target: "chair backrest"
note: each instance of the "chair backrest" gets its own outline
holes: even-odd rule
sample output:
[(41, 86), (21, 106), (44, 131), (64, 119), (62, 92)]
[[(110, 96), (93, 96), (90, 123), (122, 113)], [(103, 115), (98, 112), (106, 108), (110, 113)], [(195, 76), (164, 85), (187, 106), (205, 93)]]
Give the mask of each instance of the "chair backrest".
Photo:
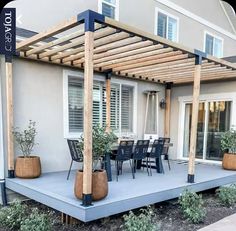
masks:
[(170, 142), (170, 138), (168, 138), (160, 137), (159, 140), (163, 140), (164, 141), (164, 145), (162, 153), (162, 155), (168, 155), (169, 146), (165, 146), (165, 144), (169, 144)]
[(152, 145), (151, 151), (149, 157), (153, 158), (157, 158), (162, 154), (164, 145), (164, 140), (163, 140), (157, 139), (159, 140), (154, 140), (154, 141)]
[(125, 161), (131, 159), (133, 151), (133, 149), (134, 141), (132, 140), (128, 140), (124, 141), (120, 141), (120, 142), (117, 152), (116, 160), (123, 161)]
[(83, 160), (83, 154), (79, 148), (78, 147), (79, 141), (77, 140), (72, 140), (68, 139), (67, 141), (69, 148), (72, 160), (78, 162), (82, 162)]
[(150, 140), (138, 140), (136, 144), (135, 149), (133, 155), (133, 159), (138, 160), (144, 159), (147, 155), (147, 153), (149, 145)]

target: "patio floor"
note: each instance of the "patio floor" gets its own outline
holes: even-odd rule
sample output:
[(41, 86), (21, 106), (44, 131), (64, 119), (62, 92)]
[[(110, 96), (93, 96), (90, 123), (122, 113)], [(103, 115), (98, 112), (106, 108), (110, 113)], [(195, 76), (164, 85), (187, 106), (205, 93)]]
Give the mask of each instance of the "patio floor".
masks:
[(16, 192), (78, 219), (85, 222), (94, 220), (123, 212), (136, 208), (178, 197), (181, 192), (187, 187), (195, 191), (201, 191), (222, 185), (236, 182), (236, 172), (230, 171), (222, 170), (221, 166), (214, 165), (200, 164), (196, 164), (196, 174), (195, 179), (196, 183), (192, 184), (187, 184), (187, 163), (183, 161), (171, 161), (171, 171), (169, 171), (164, 160), (165, 174), (157, 174), (154, 169), (152, 177), (147, 175), (146, 169), (137, 171), (136, 175), (136, 179), (132, 179), (132, 175), (130, 169), (125, 167), (123, 171), (123, 175), (119, 176), (119, 181), (114, 180), (109, 183), (109, 194), (105, 199), (94, 203), (92, 207), (85, 207), (81, 206), (81, 202), (74, 197), (73, 191), (75, 171), (71, 173), (70, 180), (66, 181), (67, 172), (56, 172), (43, 174), (40, 178), (30, 180), (15, 178), (6, 180), (6, 187)]

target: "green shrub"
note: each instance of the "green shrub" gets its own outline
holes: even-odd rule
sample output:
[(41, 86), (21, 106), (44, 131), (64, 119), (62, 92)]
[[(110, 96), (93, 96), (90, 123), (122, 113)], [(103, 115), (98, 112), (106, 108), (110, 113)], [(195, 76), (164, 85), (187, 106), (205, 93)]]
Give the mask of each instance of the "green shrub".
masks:
[(139, 215), (135, 215), (131, 210), (128, 215), (124, 215), (123, 217), (125, 222), (123, 227), (125, 231), (157, 231), (158, 229), (158, 225), (152, 222), (153, 221), (155, 217), (153, 209), (151, 209), (151, 207), (146, 208), (148, 209), (141, 209)]
[(233, 185), (221, 187), (216, 191), (218, 197), (222, 205), (230, 207), (231, 206), (236, 203), (236, 184), (233, 184)]
[(36, 231), (51, 231), (52, 229), (52, 225), (50, 221), (50, 214), (40, 213), (39, 212), (37, 208), (34, 208), (28, 218), (24, 219), (21, 223), (20, 231), (31, 231), (29, 230)]
[(203, 202), (202, 195), (199, 195), (186, 189), (183, 193), (179, 198), (179, 203), (181, 207), (181, 209), (184, 215), (187, 219), (193, 223), (198, 223), (202, 222), (206, 214), (206, 213), (203, 207)]
[(21, 222), (24, 220), (27, 215), (26, 210), (26, 206), (22, 204), (18, 201), (15, 201), (9, 206), (1, 208), (0, 213), (0, 226), (4, 228), (7, 228), (11, 230), (18, 230), (20, 227)]

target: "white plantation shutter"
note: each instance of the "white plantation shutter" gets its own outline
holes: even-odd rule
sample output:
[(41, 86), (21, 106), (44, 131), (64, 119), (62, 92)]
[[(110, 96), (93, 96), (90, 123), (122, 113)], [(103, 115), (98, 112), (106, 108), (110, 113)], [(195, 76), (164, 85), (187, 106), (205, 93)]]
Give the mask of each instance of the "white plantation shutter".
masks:
[(177, 20), (170, 17), (168, 19), (168, 39), (172, 41), (175, 41), (176, 43), (177, 39)]
[(206, 35), (205, 48), (205, 52), (208, 54), (213, 55), (213, 50), (214, 38), (211, 36), (207, 34)]
[(166, 29), (167, 23), (167, 16), (159, 12), (158, 13), (158, 23), (157, 34), (162, 37), (166, 38), (166, 33), (167, 27)]
[(222, 40), (215, 38), (214, 49), (214, 56), (219, 57), (217, 58), (221, 58), (223, 56), (223, 52), (222, 45), (223, 47), (222, 43)]
[(68, 88), (68, 102), (69, 122), (69, 132), (82, 132), (83, 128), (83, 82), (78, 80), (78, 78), (70, 77), (69, 75)]
[(93, 89), (93, 125), (100, 124), (101, 124), (101, 120), (102, 116), (101, 117), (102, 105), (102, 99), (100, 85), (98, 84), (94, 84)]
[(122, 87), (121, 102), (121, 128), (122, 132), (132, 132), (133, 130), (132, 122), (133, 118), (133, 87), (123, 85)]

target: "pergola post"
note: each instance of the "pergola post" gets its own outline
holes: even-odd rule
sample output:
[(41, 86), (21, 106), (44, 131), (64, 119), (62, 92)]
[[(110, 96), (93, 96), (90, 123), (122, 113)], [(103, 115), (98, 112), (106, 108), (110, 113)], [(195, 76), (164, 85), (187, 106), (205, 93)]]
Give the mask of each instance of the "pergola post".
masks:
[(6, 107), (7, 123), (7, 151), (8, 159), (7, 157), (8, 163), (8, 177), (10, 178), (14, 178), (15, 174), (14, 173), (14, 140), (12, 131), (13, 125), (13, 82), (12, 63), (12, 58), (11, 56), (7, 56), (5, 57), (6, 69), (6, 99), (7, 103)]
[(84, 132), (84, 150), (83, 173), (83, 206), (87, 206), (91, 205), (92, 201), (92, 163), (93, 159), (92, 154), (92, 130), (93, 108), (93, 59), (94, 37), (94, 31), (85, 31), (85, 53), (84, 76), (84, 122), (83, 126)]
[(109, 73), (106, 73), (106, 132), (110, 132), (111, 128), (111, 72), (107, 72)]
[(202, 56), (196, 54), (195, 61), (194, 79), (193, 92), (192, 112), (191, 128), (190, 141), (189, 161), (188, 170), (188, 180), (187, 178), (188, 183), (194, 183), (195, 165), (196, 146), (197, 136), (198, 115), (199, 106), (199, 102), (200, 86), (201, 72)]
[(165, 95), (166, 104), (165, 113), (165, 119), (164, 136), (167, 138), (171, 137), (170, 136), (170, 116), (171, 108), (170, 110), (171, 98), (171, 91), (172, 83), (168, 83), (166, 84)]

